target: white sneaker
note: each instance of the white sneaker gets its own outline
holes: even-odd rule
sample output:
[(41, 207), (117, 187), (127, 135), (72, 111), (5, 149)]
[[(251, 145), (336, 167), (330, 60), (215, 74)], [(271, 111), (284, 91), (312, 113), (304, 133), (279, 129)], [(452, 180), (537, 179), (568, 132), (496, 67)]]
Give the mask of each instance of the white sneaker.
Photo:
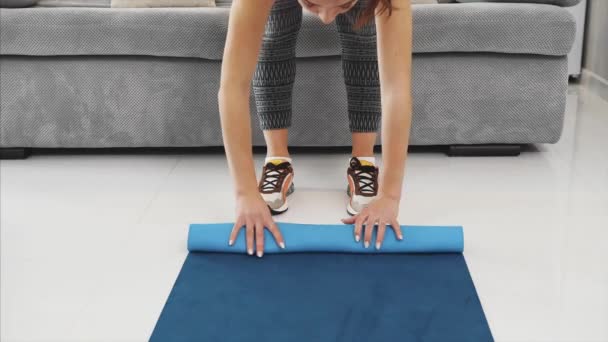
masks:
[(379, 169), (375, 165), (373, 157), (362, 158), (352, 157), (349, 163), (349, 167), (347, 170), (347, 175), (348, 185), (347, 192), (349, 199), (347, 206), (347, 212), (351, 215), (356, 215), (368, 205), (372, 201), (376, 198), (378, 189), (378, 179)]
[(272, 215), (275, 215), (283, 213), (289, 209), (287, 196), (294, 192), (293, 178), (294, 174), (292, 166), (290, 162), (283, 158), (267, 158), (266, 164), (263, 168), (262, 175), (258, 185), (258, 189), (264, 200), (267, 204)]

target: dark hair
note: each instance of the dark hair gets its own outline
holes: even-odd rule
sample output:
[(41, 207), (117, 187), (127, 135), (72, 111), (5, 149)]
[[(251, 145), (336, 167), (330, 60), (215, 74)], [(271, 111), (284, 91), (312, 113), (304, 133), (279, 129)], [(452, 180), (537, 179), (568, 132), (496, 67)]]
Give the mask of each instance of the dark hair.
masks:
[(392, 13), (392, 7), (391, 0), (369, 0), (367, 7), (363, 10), (361, 14), (357, 20), (354, 26), (357, 29), (363, 26), (369, 22), (374, 18), (376, 10), (379, 6), (378, 14), (381, 14), (388, 10), (389, 17)]

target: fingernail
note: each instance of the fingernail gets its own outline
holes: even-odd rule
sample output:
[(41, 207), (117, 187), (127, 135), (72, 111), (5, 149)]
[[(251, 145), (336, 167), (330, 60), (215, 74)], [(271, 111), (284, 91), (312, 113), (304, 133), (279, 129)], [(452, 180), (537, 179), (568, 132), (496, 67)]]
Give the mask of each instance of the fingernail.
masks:
[(263, 255), (263, 252), (261, 251), (257, 251), (257, 255), (260, 259)]
[(248, 253), (249, 255), (253, 255), (253, 250), (252, 249), (248, 249)]
[(280, 245), (281, 248), (284, 249), (286, 248), (286, 246), (284, 242), (281, 242)]
[(364, 244), (365, 248), (368, 248), (370, 244), (368, 241), (365, 241)]
[(398, 236), (399, 240), (403, 240), (403, 235), (400, 235)]
[(233, 240), (229, 240), (228, 244), (231, 246), (233, 245)]
[(355, 235), (355, 241), (358, 242), (360, 241), (360, 236), (359, 235)]
[(378, 242), (376, 244), (376, 248), (378, 251), (381, 247), (381, 244), (382, 243)]

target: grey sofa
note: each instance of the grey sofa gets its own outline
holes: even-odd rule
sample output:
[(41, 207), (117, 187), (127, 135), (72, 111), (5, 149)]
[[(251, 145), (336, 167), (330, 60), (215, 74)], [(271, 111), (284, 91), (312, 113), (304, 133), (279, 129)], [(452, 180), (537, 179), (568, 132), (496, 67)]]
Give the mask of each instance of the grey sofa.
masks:
[[(217, 99), (221, 60), (228, 21), (230, 0), (221, 0), (217, 8), (184, 8), (138, 9), (88, 7), (0, 9), (0, 150), (4, 157), (23, 156), (32, 148), (186, 147), (222, 145)], [(568, 11), (557, 5), (574, 5), (578, 0), (536, 0), (547, 4), (485, 2), (430, 5), (414, 5), (413, 123), (410, 145), (449, 145), (454, 153), (467, 153), (467, 146), (478, 152), (501, 153), (501, 148), (518, 153), (520, 144), (556, 143), (561, 135), (567, 90), (567, 56), (575, 36), (575, 23)], [(340, 60), (340, 46), (335, 25), (323, 26), (316, 17), (306, 13), (298, 41), (293, 125), (289, 143), (294, 146), (349, 146), (346, 96)], [(251, 106), (254, 145), (263, 145), (252, 97)]]

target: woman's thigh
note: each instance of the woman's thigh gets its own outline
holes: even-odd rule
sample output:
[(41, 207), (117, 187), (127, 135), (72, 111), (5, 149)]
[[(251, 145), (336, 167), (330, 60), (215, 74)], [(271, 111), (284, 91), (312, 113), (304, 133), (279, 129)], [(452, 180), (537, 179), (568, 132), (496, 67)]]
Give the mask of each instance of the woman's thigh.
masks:
[[(255, 72), (253, 78), (253, 86), (258, 116), (260, 120), (260, 127), (265, 130), (270, 129), (276, 129), (289, 127), (291, 123), (293, 85), (295, 81), (296, 71), (295, 53), (296, 49), (297, 36), (301, 26), (302, 16), (302, 8), (297, 0), (276, 0), (269, 14)], [(249, 2), (258, 0), (245, 0)]]
[(271, 9), (265, 29), (264, 37), (261, 48), (261, 57), (271, 59), (275, 58), (282, 59), (289, 57), (295, 57), (295, 49), (297, 36), (301, 27), (302, 17), (302, 8), (297, 0), (276, 0)]
[(357, 30), (354, 26), (362, 11), (367, 7), (369, 0), (360, 0), (351, 10), (336, 17), (336, 24), (340, 39), (342, 49), (342, 63), (344, 79), (346, 85), (349, 117), (349, 125), (352, 132), (376, 132), (380, 124), (381, 106), (380, 83), (377, 56), (376, 29), (374, 18)]

